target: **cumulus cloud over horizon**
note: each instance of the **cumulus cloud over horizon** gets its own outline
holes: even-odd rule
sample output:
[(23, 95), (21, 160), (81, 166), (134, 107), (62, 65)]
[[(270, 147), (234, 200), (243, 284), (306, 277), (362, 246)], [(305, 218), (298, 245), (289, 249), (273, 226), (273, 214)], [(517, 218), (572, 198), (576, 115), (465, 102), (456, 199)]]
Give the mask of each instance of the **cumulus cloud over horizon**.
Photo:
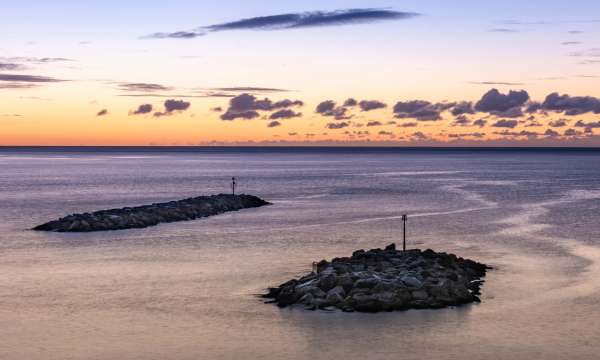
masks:
[(413, 100), (409, 101), (400, 101), (396, 103), (393, 109), (394, 115), (397, 118), (403, 118), (414, 119), (420, 121), (437, 121), (442, 119), (441, 113), (455, 106), (455, 103), (434, 103), (424, 100)]
[(388, 107), (386, 106), (388, 105), (380, 101), (374, 100), (361, 100), (358, 105), (363, 112), (365, 112), (384, 108)]
[(556, 92), (547, 96), (541, 105), (541, 109), (564, 113), (569, 116), (579, 115), (589, 113), (600, 114), (600, 99), (592, 96), (571, 96), (566, 94), (562, 95)]
[[(511, 137), (549, 137), (560, 139), (570, 137), (583, 138), (593, 136), (600, 126), (600, 121), (570, 118), (574, 116), (589, 113), (595, 114), (600, 113), (600, 99), (590, 96), (574, 96), (565, 94), (551, 93), (542, 101), (532, 100), (526, 90), (512, 90), (501, 92), (496, 89), (490, 89), (478, 99), (450, 101), (406, 100), (397, 101), (389, 110), (386, 102), (375, 100), (361, 100), (352, 96), (340, 102), (328, 99), (317, 103), (312, 116), (336, 121), (325, 121), (321, 124), (307, 123), (308, 126), (323, 126), (330, 130), (340, 130), (353, 132), (349, 128), (378, 128), (387, 133), (385, 126), (392, 126), (403, 133), (397, 134), (406, 138), (415, 137), (406, 133), (409, 128), (425, 134), (428, 139), (439, 137), (452, 138), (448, 135), (453, 133), (455, 139), (466, 137), (477, 138), (483, 134)], [(248, 93), (243, 93), (229, 99), (228, 107), (209, 107), (212, 112), (219, 112), (220, 119), (225, 121), (258, 119), (266, 120), (265, 125), (269, 128), (278, 128), (285, 125), (286, 120), (306, 116), (298, 109), (305, 105), (303, 101), (291, 99), (272, 99), (268, 97), (261, 97)], [(190, 103), (182, 100), (170, 99), (164, 102), (165, 111), (156, 113), (151, 104), (143, 104), (129, 113), (133, 115), (153, 114), (158, 117), (185, 111), (190, 107)], [(377, 113), (377, 120), (369, 119), (369, 111), (382, 110), (386, 113)], [(439, 126), (447, 127), (436, 135), (430, 131), (439, 131)], [(132, 83), (131, 89), (138, 87), (138, 83)], [(139, 83), (143, 87), (156, 84)], [(392, 116), (406, 121), (391, 120)], [(430, 124), (440, 121), (441, 125)]]
[(499, 120), (492, 125), (493, 127), (510, 128), (514, 128), (518, 125), (518, 121), (516, 120), (511, 120), (501, 119), (503, 120)]
[(492, 113), (497, 112), (506, 112), (517, 107), (523, 106), (529, 99), (529, 94), (525, 90), (518, 91), (510, 90), (508, 94), (503, 94), (494, 88), (489, 91), (485, 94), (482, 97), (475, 105), (475, 111)]
[(153, 117), (157, 117), (168, 116), (173, 115), (174, 113), (186, 111), (191, 105), (192, 103), (181, 100), (169, 99), (164, 102), (164, 106), (165, 110), (162, 112), (155, 112)]
[(278, 119), (288, 119), (296, 117), (301, 117), (303, 113), (292, 111), (294, 110), (288, 109), (282, 109), (271, 114), (269, 118), (273, 120)]
[(328, 129), (332, 129), (332, 130), (345, 128), (351, 125), (347, 122), (340, 122), (338, 123), (330, 123), (326, 124), (326, 128)]
[[(225, 113), (221, 115), (221, 120), (230, 121), (237, 119), (245, 119), (247, 120), (256, 118), (260, 116), (259, 111), (269, 112), (288, 109), (292, 107), (300, 107), (304, 105), (303, 101), (286, 99), (275, 102), (268, 98), (258, 99), (253, 95), (246, 93), (244, 93), (230, 99), (229, 105)], [(281, 119), (286, 117), (297, 117), (302, 115), (291, 111), (279, 112), (275, 117)]]
[(139, 105), (137, 109), (131, 112), (130, 113), (134, 115), (138, 115), (150, 113), (153, 111), (153, 105), (151, 104), (141, 104), (143, 105)]
[(328, 117), (333, 117), (337, 120), (347, 120), (353, 117), (347, 114), (348, 108), (344, 106), (337, 106), (336, 102), (332, 100), (327, 100), (318, 104), (315, 110), (315, 112), (323, 116)]

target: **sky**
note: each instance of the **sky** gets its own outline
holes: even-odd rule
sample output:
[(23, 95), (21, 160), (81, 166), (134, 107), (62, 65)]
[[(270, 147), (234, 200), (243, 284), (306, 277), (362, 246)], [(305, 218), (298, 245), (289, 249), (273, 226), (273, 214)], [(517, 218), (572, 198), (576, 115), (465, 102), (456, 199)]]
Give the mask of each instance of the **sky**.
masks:
[(600, 146), (600, 1), (456, 1), (438, 0), (402, 1), (229, 1), (63, 1), (0, 0), (2, 11), (0, 54), (0, 145), (274, 145), (457, 146)]

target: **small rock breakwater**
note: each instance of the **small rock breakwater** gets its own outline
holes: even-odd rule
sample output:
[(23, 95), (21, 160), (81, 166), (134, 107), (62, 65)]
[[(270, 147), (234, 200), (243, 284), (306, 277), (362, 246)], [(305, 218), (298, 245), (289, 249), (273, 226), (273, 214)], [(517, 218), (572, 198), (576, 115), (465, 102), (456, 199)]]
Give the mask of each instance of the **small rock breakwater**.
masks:
[(344, 311), (372, 312), (414, 309), (439, 308), (475, 302), (479, 302), (480, 288), (488, 266), (471, 260), (461, 258), (451, 254), (434, 252), (433, 250), (410, 250), (405, 252), (397, 250), (393, 243), (384, 249), (360, 250), (354, 252), (351, 257), (335, 258), (330, 262), (323, 260), (317, 263), (313, 272), (298, 279), (291, 280), (275, 288), (270, 288), (267, 294), (261, 296), (282, 307), (298, 304), (309, 310), (322, 309), (340, 309)]
[(253, 195), (234, 195), (220, 194), (211, 196), (203, 196), (181, 200), (142, 206), (98, 211), (90, 213), (74, 214), (37, 226), (32, 230), (63, 232), (87, 232), (149, 227), (161, 223), (190, 220), (220, 214), (225, 212), (258, 207), (271, 204)]

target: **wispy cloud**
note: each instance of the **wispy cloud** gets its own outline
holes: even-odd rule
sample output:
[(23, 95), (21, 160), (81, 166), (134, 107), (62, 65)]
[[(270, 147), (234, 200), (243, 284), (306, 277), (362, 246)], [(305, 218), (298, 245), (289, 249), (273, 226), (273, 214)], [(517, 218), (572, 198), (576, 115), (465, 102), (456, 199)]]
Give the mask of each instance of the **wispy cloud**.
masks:
[(158, 84), (148, 83), (119, 83), (119, 89), (125, 91), (134, 91), (132, 92), (140, 91), (149, 92), (160, 91), (170, 91), (174, 88)]
[(44, 64), (48, 63), (69, 62), (74, 62), (75, 60), (67, 58), (59, 57), (0, 57), (0, 61), (12, 62), (23, 63), (29, 63)]
[(0, 62), (0, 70), (5, 70), (12, 71), (23, 70), (27, 69), (27, 67), (21, 64), (15, 63), (8, 63)]
[(277, 88), (257, 87), (243, 87), (239, 86), (241, 87), (230, 87), (210, 88), (209, 90), (219, 91), (230, 92), (287, 92), (291, 90)]
[(404, 12), (385, 9), (371, 8), (364, 8), (362, 9), (347, 9), (332, 11), (318, 11), (295, 13), (290, 13), (246, 18), (238, 20), (201, 27), (190, 31), (160, 32), (144, 36), (144, 38), (165, 39), (165, 38), (178, 39), (191, 39), (205, 35), (210, 32), (214, 32), (236, 30), (276, 30), (345, 25), (371, 23), (385, 21), (410, 19), (422, 15), (414, 12)]
[(211, 31), (217, 31), (247, 29), (284, 29), (325, 26), (345, 25), (359, 23), (366, 23), (387, 20), (395, 20), (412, 18), (420, 15), (419, 14), (410, 12), (403, 12), (381, 9), (365, 8), (367, 9), (350, 9), (333, 11), (329, 12), (325, 11), (320, 11), (300, 13), (294, 13), (278, 15), (249, 18), (231, 22), (212, 25), (205, 28)]
[(38, 86), (37, 84), (33, 83), (16, 83), (10, 82), (8, 83), (0, 83), (0, 89), (28, 89), (33, 88)]
[(492, 28), (494, 29), (490, 29), (489, 32), (504, 33), (516, 33), (520, 32), (520, 30), (509, 28)]
[(169, 97), (188, 98), (231, 98), (235, 95), (227, 94), (216, 93), (198, 94), (199, 95), (193, 94), (171, 94), (149, 93), (143, 93), (139, 94), (123, 94), (117, 95), (123, 97), (145, 97), (165, 98)]
[(525, 83), (515, 82), (511, 82), (491, 81), (472, 81), (468, 83), (470, 84), (479, 85), (493, 85), (512, 86), (519, 86), (526, 85)]
[(159, 32), (148, 35), (142, 38), (165, 39), (191, 39), (202, 36), (207, 35), (203, 32), (189, 31), (178, 31), (170, 33), (163, 32)]
[(532, 21), (512, 20), (503, 20), (498, 23), (509, 25), (548, 25), (571, 24), (577, 24), (596, 23), (600, 23), (600, 19), (586, 19), (582, 20), (536, 20)]
[(10, 74), (0, 74), (0, 81), (15, 82), (38, 83), (43, 83), (62, 82), (68, 80), (63, 80), (45, 76), (30, 75)]

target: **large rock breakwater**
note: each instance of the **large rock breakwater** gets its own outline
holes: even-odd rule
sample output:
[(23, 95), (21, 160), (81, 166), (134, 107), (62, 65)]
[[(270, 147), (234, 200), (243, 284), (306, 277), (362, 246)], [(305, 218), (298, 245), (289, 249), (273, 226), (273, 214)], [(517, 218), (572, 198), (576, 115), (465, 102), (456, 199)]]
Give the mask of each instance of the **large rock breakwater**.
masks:
[(392, 244), (384, 249), (360, 250), (354, 252), (351, 257), (334, 258), (331, 262), (323, 260), (314, 264), (313, 272), (298, 279), (294, 279), (270, 290), (262, 296), (281, 307), (299, 305), (309, 310), (322, 309), (340, 309), (344, 311), (372, 312), (432, 308), (440, 308), (474, 302), (479, 302), (480, 288), (488, 266), (471, 260), (460, 258), (453, 254), (438, 253), (428, 249), (424, 251), (418, 250), (400, 251)]
[(210, 196), (203, 196), (181, 200), (142, 206), (105, 210), (88, 213), (74, 214), (37, 226), (32, 230), (63, 232), (84, 232), (116, 230), (135, 228), (143, 228), (163, 223), (190, 220), (248, 208), (253, 208), (268, 205), (268, 202), (252, 195), (234, 195), (221, 194)]

